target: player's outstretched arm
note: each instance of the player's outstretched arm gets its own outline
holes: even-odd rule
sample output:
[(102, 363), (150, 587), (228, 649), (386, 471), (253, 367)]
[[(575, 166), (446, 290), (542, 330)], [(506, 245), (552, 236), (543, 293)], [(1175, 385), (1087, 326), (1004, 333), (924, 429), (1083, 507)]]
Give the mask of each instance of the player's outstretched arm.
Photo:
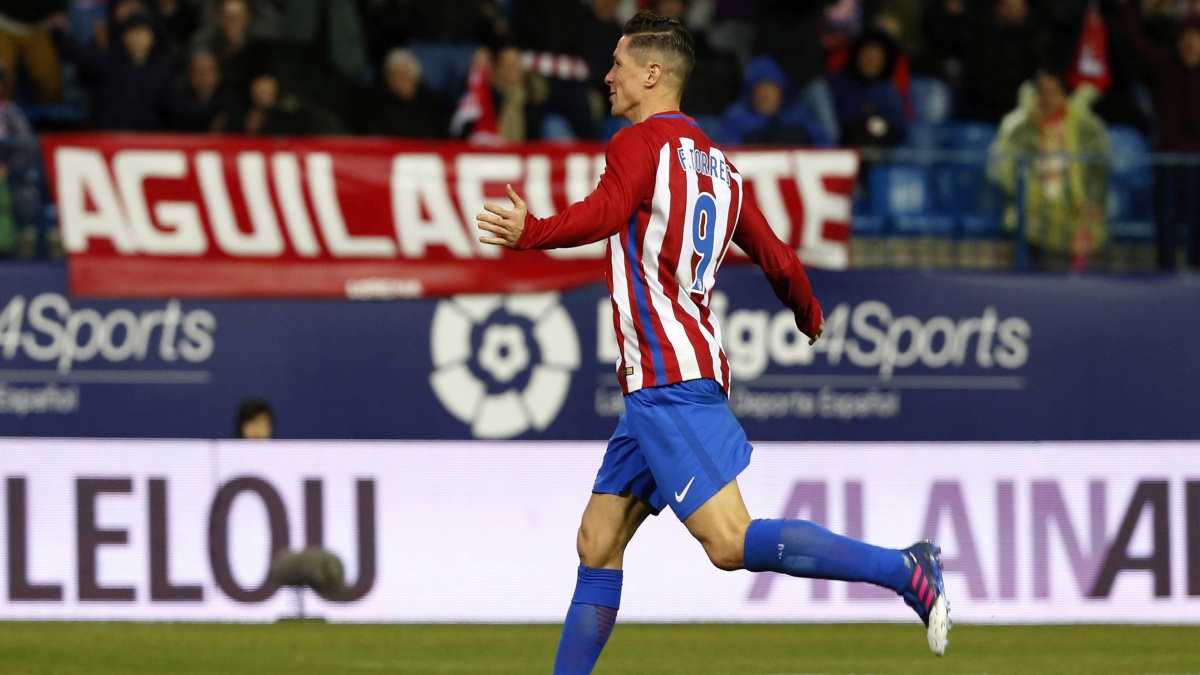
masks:
[(816, 342), (824, 331), (823, 314), (819, 303), (813, 295), (811, 284), (794, 250), (778, 238), (752, 200), (747, 196), (744, 200), (738, 224), (734, 232), (733, 241), (747, 253), (753, 262), (761, 268), (770, 282), (775, 293), (784, 305), (793, 311), (797, 326), (809, 339), (810, 345)]
[(514, 208), (510, 210), (497, 205), (489, 203), (484, 206), (486, 213), (477, 214), (477, 227), (487, 233), (478, 238), (483, 243), (513, 248), (514, 249), (523, 232), (528, 211), (525, 203), (511, 185), (506, 185), (508, 196), (512, 202)]

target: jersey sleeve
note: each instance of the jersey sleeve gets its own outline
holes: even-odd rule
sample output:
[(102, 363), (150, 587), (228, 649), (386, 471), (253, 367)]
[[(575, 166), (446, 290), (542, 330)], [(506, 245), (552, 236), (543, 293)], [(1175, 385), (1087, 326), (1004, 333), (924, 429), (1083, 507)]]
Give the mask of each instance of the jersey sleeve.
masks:
[(606, 154), (606, 167), (598, 186), (587, 198), (572, 205), (559, 214), (546, 218), (537, 218), (532, 214), (527, 214), (523, 232), (515, 246), (517, 250), (563, 248), (581, 246), (608, 238), (625, 226), (640, 204), (653, 190), (656, 160), (651, 149), (644, 138), (632, 129), (620, 131), (610, 142)]
[(819, 329), (822, 319), (822, 310), (812, 291), (811, 284), (794, 250), (776, 236), (763, 215), (749, 195), (745, 195), (739, 221), (732, 238), (763, 271), (780, 301), (793, 312), (799, 329), (811, 338)]

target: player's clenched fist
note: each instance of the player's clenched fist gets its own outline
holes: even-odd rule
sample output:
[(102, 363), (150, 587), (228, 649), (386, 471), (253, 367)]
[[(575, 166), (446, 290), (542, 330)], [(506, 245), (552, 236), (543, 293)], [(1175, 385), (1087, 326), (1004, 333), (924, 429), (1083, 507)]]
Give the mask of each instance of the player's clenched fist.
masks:
[(528, 208), (523, 200), (510, 185), (506, 185), (508, 195), (513, 204), (513, 210), (508, 210), (498, 205), (489, 203), (484, 206), (487, 213), (477, 214), (477, 228), (492, 234), (479, 237), (479, 242), (514, 248), (523, 231)]

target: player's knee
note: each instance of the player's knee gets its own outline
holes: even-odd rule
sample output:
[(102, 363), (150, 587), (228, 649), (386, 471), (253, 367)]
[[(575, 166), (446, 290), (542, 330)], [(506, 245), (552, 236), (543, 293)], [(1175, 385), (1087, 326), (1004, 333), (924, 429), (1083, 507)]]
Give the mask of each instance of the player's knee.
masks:
[(579, 528), (577, 536), (577, 550), (581, 564), (588, 567), (599, 568), (604, 567), (612, 561), (613, 556), (618, 554), (615, 537), (610, 533), (599, 532), (596, 528), (588, 527), (586, 523)]
[(744, 568), (744, 548), (741, 542), (730, 540), (706, 543), (704, 547), (709, 559), (715, 567), (724, 571), (736, 571)]

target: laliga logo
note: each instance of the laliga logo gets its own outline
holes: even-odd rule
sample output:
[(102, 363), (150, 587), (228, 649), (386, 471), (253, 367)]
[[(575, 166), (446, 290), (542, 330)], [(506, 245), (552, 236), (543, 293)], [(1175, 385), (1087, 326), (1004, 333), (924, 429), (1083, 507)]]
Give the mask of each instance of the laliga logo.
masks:
[(531, 429), (543, 431), (555, 420), (567, 397), (572, 373), (580, 366), (580, 346), (574, 326), (555, 293), (504, 296), (494, 295), (459, 296), (439, 303), (432, 320), (431, 338), (433, 368), (429, 382), (442, 405), (459, 420), (470, 425), (473, 437), (492, 439), (511, 438)]

